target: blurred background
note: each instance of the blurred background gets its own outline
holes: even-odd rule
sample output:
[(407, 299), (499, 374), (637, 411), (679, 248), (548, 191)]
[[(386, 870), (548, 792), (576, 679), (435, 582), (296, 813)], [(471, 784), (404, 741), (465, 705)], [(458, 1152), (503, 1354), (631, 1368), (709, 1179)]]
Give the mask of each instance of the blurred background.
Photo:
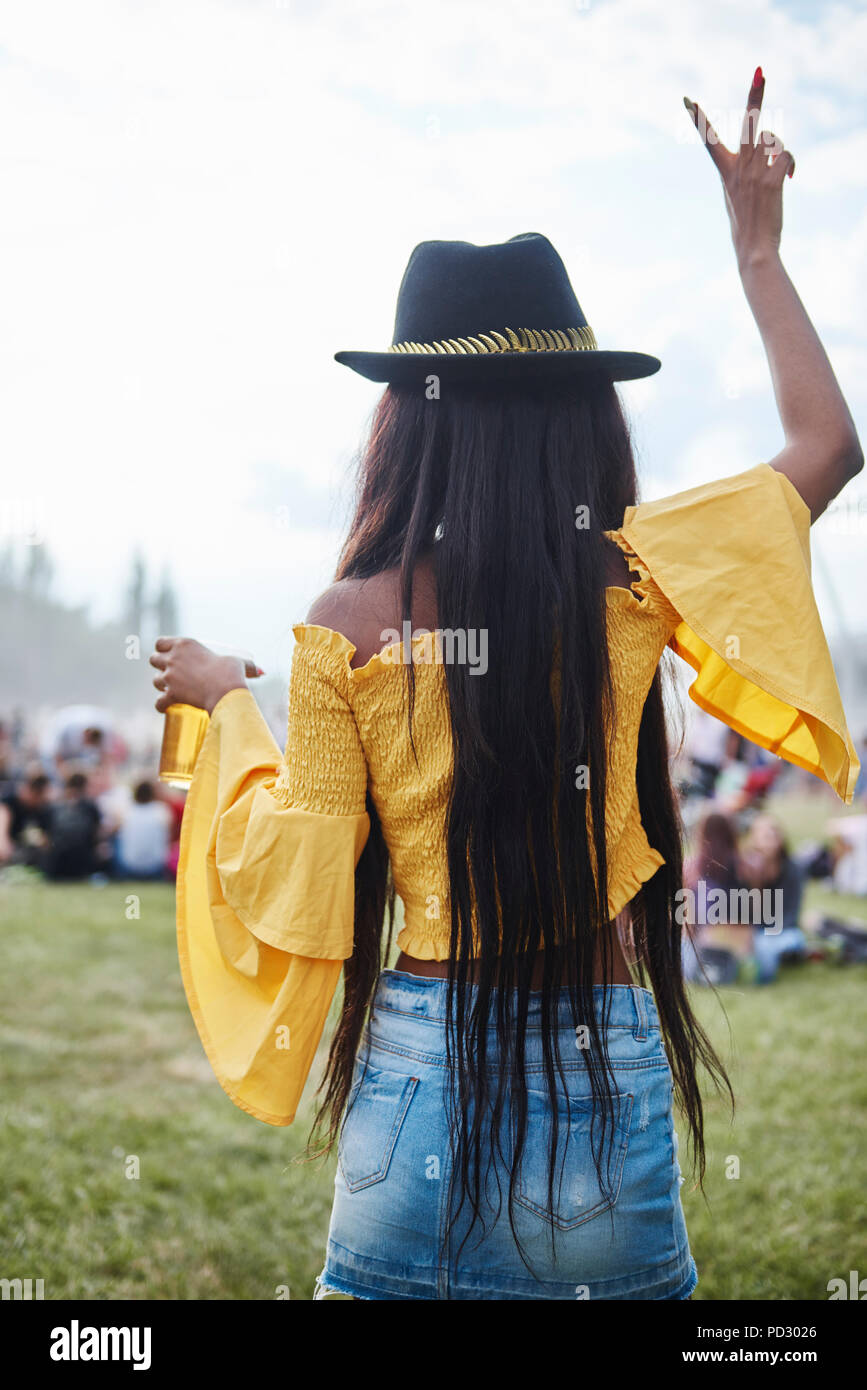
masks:
[[(282, 743), (293, 627), (332, 577), (351, 502), (354, 457), (380, 389), (333, 363), (336, 349), (388, 346), (399, 279), (414, 244), (433, 237), (488, 242), (540, 230), (558, 246), (598, 343), (652, 352), (664, 362), (658, 376), (622, 386), (647, 499), (769, 460), (783, 443), (761, 344), (739, 287), (719, 181), (681, 102), (697, 99), (727, 144), (736, 144), (750, 78), (760, 63), (767, 79), (763, 119), (798, 159), (785, 193), (784, 260), (825, 344), (864, 439), (867, 398), (866, 14), (861, 4), (752, 0), (715, 7), (622, 0), (397, 4), (390, 0), (175, 0), (165, 3), (36, 0), (0, 8), (0, 297), (0, 455), (0, 902), (8, 964), (2, 979), (4, 1121), (0, 1136), (10, 1196), (3, 1219), (0, 1276), (45, 1278), (45, 1297), (311, 1297), (327, 1227), (332, 1169), (299, 1167), (309, 1116), (276, 1133), (234, 1110), (211, 1076), (183, 999), (173, 942), (174, 868), (184, 794), (155, 780), (161, 733), (147, 661), (156, 634), (177, 632), (249, 650), (266, 672), (255, 693)], [(771, 945), (748, 930), (695, 920), (690, 964), (702, 1016), (732, 1065), (740, 1105), (734, 1128), (712, 1098), (708, 1197), (683, 1191), (701, 1280), (695, 1297), (826, 1298), (827, 1281), (863, 1264), (865, 1081), (856, 1061), (865, 1041), (867, 826), (863, 775), (853, 807), (694, 711), (682, 666), (672, 716), (692, 877), (726, 855), (733, 883), (787, 886), (788, 935)], [(867, 629), (864, 580), (867, 486), (862, 473), (812, 530), (813, 583), (861, 760), (867, 724)]]

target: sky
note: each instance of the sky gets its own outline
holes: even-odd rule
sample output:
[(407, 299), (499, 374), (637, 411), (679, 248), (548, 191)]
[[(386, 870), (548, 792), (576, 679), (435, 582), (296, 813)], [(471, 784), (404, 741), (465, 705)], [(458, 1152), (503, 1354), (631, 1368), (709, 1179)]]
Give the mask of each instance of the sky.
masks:
[[(166, 566), (176, 584), (187, 634), (249, 649), (268, 672), (288, 673), (295, 623), (331, 579), (351, 502), (355, 453), (381, 389), (333, 362), (335, 350), (388, 346), (401, 274), (414, 244), (435, 237), (491, 243), (525, 231), (545, 232), (561, 253), (598, 344), (647, 351), (663, 359), (657, 376), (620, 387), (633, 423), (644, 498), (741, 471), (772, 457), (783, 443), (760, 341), (739, 285), (719, 180), (681, 104), (684, 93), (700, 103), (724, 138), (735, 139), (754, 67), (766, 73), (764, 120), (796, 155), (797, 171), (785, 190), (784, 261), (824, 342), (863, 437), (867, 434), (867, 12), (861, 4), (616, 0), (496, 1), (173, 0), (169, 2), (4, 0), (0, 4), (0, 443), (3, 523), (32, 512), (56, 566), (55, 591), (104, 619), (117, 613), (135, 550), (142, 550), (154, 582)], [(867, 485), (862, 474), (813, 532), (814, 585), (829, 637), (863, 629)]]

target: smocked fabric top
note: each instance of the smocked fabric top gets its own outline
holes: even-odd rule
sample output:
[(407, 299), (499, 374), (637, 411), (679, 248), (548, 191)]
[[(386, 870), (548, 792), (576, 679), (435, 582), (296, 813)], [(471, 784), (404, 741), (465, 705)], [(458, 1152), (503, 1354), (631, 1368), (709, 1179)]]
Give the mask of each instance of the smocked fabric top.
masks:
[[(354, 872), (369, 834), (368, 791), (380, 819), (405, 920), (397, 945), (417, 959), (447, 958), (450, 915), (444, 823), (452, 774), (452, 749), (442, 634), (414, 636), (416, 762), (408, 739), (404, 643), (395, 643), (353, 670), (354, 644), (331, 628), (298, 623), (290, 678), (288, 737), (282, 756), (249, 690), (227, 693), (213, 711), (187, 800), (182, 830), (177, 887), (179, 955), (188, 1001), (207, 1055), (222, 1086), (238, 1106), (272, 1125), (292, 1122), (344, 962), (353, 952)], [(620, 528), (609, 533), (637, 575), (630, 588), (606, 590), (608, 637), (617, 722), (606, 812), (609, 912), (614, 917), (665, 861), (644, 834), (636, 789), (636, 757), (641, 713), (661, 655), (668, 645), (695, 669), (690, 698), (741, 734), (826, 781), (844, 802), (851, 802), (859, 768), (811, 584), (808, 508), (787, 478), (764, 463), (745, 472), (627, 509)]]

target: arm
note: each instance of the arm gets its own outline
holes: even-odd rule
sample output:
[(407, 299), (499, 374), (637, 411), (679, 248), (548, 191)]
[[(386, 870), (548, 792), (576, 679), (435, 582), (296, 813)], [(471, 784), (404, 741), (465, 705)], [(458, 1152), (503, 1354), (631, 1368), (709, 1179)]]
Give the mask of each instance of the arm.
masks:
[(176, 700), (212, 711), (185, 805), (177, 869), (177, 922), (179, 961), (188, 1003), (211, 1066), (227, 1094), (242, 1109), (271, 1125), (291, 1123), (313, 1063), (344, 963), (354, 949), (355, 870), (370, 829), (366, 806), (367, 768), (353, 713), (345, 697), (348, 680), (344, 655), (311, 629), (295, 648), (290, 681), (287, 741), (283, 757), (243, 679), (243, 663), (226, 664), (195, 642), (161, 638), (152, 661), (158, 671), (159, 709)]
[(784, 448), (769, 463), (790, 479), (816, 519), (863, 466), (863, 455), (854, 423), (819, 338), (780, 259), (779, 248), (782, 226), (782, 190), (784, 177), (794, 171), (794, 159), (773, 133), (764, 130), (754, 144), (765, 80), (758, 68), (749, 94), (738, 154), (723, 146), (698, 106), (684, 100), (722, 180), (740, 277), (765, 349), (785, 439)]
[(814, 522), (863, 465), (863, 454), (852, 418), (820, 340), (777, 253), (755, 256), (740, 265), (741, 280), (765, 347), (785, 439), (783, 450), (768, 462), (789, 478), (809, 507)]

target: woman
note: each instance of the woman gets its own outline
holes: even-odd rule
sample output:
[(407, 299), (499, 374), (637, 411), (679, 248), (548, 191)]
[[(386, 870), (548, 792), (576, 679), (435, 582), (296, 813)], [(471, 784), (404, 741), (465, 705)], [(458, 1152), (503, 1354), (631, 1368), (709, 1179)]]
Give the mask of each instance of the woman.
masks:
[(774, 982), (783, 959), (804, 959), (808, 943), (799, 922), (806, 875), (802, 866), (792, 859), (783, 830), (773, 816), (764, 813), (752, 823), (739, 857), (741, 879), (749, 891), (759, 893), (769, 908), (772, 919), (754, 927), (752, 947), (757, 966), (757, 982), (763, 984)]
[[(696, 667), (692, 696), (709, 712), (851, 795), (857, 767), (808, 577), (808, 525), (862, 465), (854, 428), (825, 356), (778, 258), (785, 152), (771, 164), (748, 133), (736, 156), (707, 138), (724, 183), (743, 283), (767, 347), (787, 443), (774, 461), (641, 507), (627, 430), (613, 382), (655, 372), (657, 358), (598, 349), (553, 246), (534, 234), (489, 247), (435, 241), (416, 247), (402, 282), (390, 352), (338, 354), (338, 360), (387, 386), (361, 464), (358, 504), (334, 584), (295, 628), (287, 746), (282, 759), (236, 664), (183, 639), (157, 642), (157, 709), (187, 701), (212, 713), (185, 814), (178, 880), (179, 948), (185, 988), (204, 1045), (220, 1082), (237, 1105), (273, 1125), (291, 1122), (342, 970), (343, 1009), (330, 1047), (320, 1116), (328, 1143), (340, 1134), (333, 1214), (319, 1290), (369, 1299), (688, 1299), (697, 1281), (681, 1211), (672, 1100), (675, 1089), (703, 1170), (700, 1062), (724, 1085), (723, 1071), (692, 1014), (683, 984), (675, 895), (681, 884), (680, 830), (669, 777), (659, 663), (667, 644)], [(395, 894), (404, 902), (396, 969), (381, 970), (383, 917), (392, 923)], [(629, 906), (639, 983), (633, 983), (613, 922)], [(764, 85), (758, 73), (748, 104), (757, 111)]]
[(738, 865), (736, 826), (729, 816), (717, 811), (708, 811), (699, 825), (695, 854), (684, 863), (684, 885), (696, 892), (700, 883), (727, 893), (738, 887), (737, 869)]
[[(691, 897), (687, 900), (691, 909), (688, 913), (683, 936), (683, 960), (685, 977), (692, 982), (706, 978), (702, 959), (704, 947), (714, 948), (717, 943), (714, 925), (721, 923), (730, 923), (732, 896), (739, 888), (736, 826), (729, 816), (717, 811), (706, 812), (699, 825), (695, 853), (683, 863), (683, 882)], [(749, 952), (752, 935), (742, 931), (736, 934), (743, 937), (743, 948), (735, 947), (736, 956)], [(736, 968), (736, 960), (727, 953), (722, 963)], [(728, 943), (732, 945), (732, 935), (728, 933)]]

